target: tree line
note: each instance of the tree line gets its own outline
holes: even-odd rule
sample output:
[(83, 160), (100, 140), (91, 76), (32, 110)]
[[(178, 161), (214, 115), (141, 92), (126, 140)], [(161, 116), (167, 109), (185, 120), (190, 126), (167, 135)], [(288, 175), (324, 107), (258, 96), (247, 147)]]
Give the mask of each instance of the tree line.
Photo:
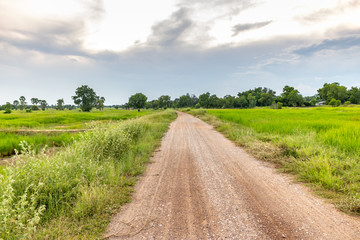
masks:
[[(172, 100), (169, 95), (161, 95), (158, 99), (147, 101), (147, 97), (142, 93), (137, 93), (131, 96), (128, 102), (122, 105), (113, 105), (116, 109), (120, 108), (129, 109), (131, 108), (139, 110), (143, 108), (151, 109), (168, 108), (182, 108), (186, 107), (195, 108), (249, 108), (269, 106), (273, 108), (282, 108), (283, 106), (294, 107), (322, 105), (327, 105), (338, 106), (342, 104), (360, 104), (360, 88), (356, 87), (352, 87), (348, 89), (336, 82), (332, 83), (325, 83), (322, 88), (317, 90), (318, 94), (311, 96), (303, 97), (298, 90), (290, 86), (285, 86), (281, 94), (277, 96), (274, 90), (264, 87), (260, 87), (241, 92), (235, 96), (227, 95), (221, 98), (208, 92), (202, 94), (198, 96), (188, 93)], [(5, 113), (11, 113), (11, 109), (31, 111), (44, 110), (50, 107), (58, 110), (71, 109), (78, 107), (84, 112), (88, 112), (95, 108), (100, 110), (104, 109), (105, 98), (98, 96), (94, 90), (85, 84), (76, 89), (75, 94), (72, 98), (75, 105), (65, 105), (63, 99), (58, 99), (56, 105), (49, 106), (46, 100), (35, 98), (30, 99), (32, 105), (28, 105), (24, 96), (21, 96), (18, 100), (14, 100), (12, 104), (8, 102), (4, 105), (0, 107), (0, 110), (5, 110)]]

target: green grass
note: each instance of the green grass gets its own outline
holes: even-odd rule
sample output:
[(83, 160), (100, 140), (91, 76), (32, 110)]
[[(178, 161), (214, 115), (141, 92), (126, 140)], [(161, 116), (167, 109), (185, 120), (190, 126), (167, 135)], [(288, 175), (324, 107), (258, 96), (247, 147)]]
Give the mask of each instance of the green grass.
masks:
[(153, 112), (153, 110), (143, 110), (139, 112), (136, 110), (116, 110), (106, 109), (103, 111), (94, 110), (90, 112), (80, 112), (78, 109), (69, 111), (70, 110), (59, 111), (50, 109), (45, 111), (34, 111), (30, 113), (26, 113), (25, 111), (14, 111), (10, 114), (0, 114), (0, 129), (4, 130), (25, 129), (79, 129), (86, 128), (86, 123), (90, 121), (120, 120), (123, 120), (146, 115)]
[(260, 159), (276, 163), (282, 170), (294, 173), (300, 180), (311, 184), (320, 194), (330, 198), (342, 209), (353, 213), (360, 214), (360, 119), (360, 108), (341, 107), (341, 108), (319, 107), (315, 108), (286, 108), (281, 110), (265, 109), (219, 110), (196, 110), (192, 113), (211, 123), (228, 137)]
[(17, 239), (21, 238), (32, 239), (99, 239), (106, 229), (112, 215), (117, 212), (121, 205), (129, 201), (132, 190), (138, 175), (144, 171), (145, 166), (156, 147), (158, 147), (163, 134), (167, 131), (169, 123), (176, 118), (176, 112), (168, 110), (135, 119), (115, 122), (97, 123), (92, 125), (92, 130), (80, 133), (79, 138), (72, 144), (51, 156), (44, 154), (35, 155), (27, 146), (21, 159), (13, 166), (0, 168), (0, 238), (9, 239)]
[(88, 123), (92, 121), (107, 121), (124, 120), (132, 118), (139, 117), (152, 113), (152, 110), (144, 110), (140, 112), (136, 110), (112, 110), (106, 109), (103, 111), (99, 111), (95, 110), (88, 113), (78, 111), (80, 110), (64, 111), (49, 110), (43, 111), (35, 111), (27, 114), (25, 111), (15, 111), (10, 114), (0, 114), (0, 157), (9, 156), (13, 155), (15, 153), (15, 149), (20, 150), (19, 142), (24, 140), (34, 146), (36, 150), (38, 150), (45, 146), (52, 147), (63, 146), (72, 142), (72, 139), (77, 137), (77, 134), (64, 132), (38, 133), (28, 132), (31, 130), (51, 130), (84, 129), (88, 128)]

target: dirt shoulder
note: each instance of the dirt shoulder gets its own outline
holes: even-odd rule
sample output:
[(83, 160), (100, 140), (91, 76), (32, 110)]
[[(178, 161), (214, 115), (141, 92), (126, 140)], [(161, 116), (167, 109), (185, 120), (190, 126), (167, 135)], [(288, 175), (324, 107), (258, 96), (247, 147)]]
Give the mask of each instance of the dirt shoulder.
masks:
[(126, 205), (110, 224), (106, 236), (111, 239), (270, 239), (358, 239), (360, 235), (360, 218), (352, 217), (338, 211), (331, 205), (311, 194), (301, 184), (293, 183), (290, 177), (278, 173), (270, 166), (254, 159), (215, 130), (209, 125), (196, 118), (184, 113), (179, 113), (178, 119), (173, 122), (168, 132), (164, 138), (161, 147), (154, 157), (145, 174), (136, 186), (136, 192), (131, 203)]

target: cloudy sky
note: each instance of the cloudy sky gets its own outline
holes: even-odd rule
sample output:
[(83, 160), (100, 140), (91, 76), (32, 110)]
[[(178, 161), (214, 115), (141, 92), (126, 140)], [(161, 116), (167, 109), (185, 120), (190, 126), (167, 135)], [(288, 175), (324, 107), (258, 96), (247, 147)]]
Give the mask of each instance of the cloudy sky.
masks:
[(206, 0), (63, 0), (59, 1), (37, 0), (0, 0), (0, 104), (17, 99), (23, 94), (27, 99), (35, 97), (54, 103), (60, 98), (64, 98), (65, 103), (72, 103), (71, 98), (78, 86), (86, 84), (93, 88), (97, 94), (106, 97), (106, 104), (123, 104), (133, 93), (142, 92), (152, 99), (168, 93), (173, 99), (188, 92), (198, 95), (208, 91), (221, 97), (227, 94), (235, 95), (239, 92), (256, 87), (268, 87), (280, 93), (284, 85), (294, 86), (305, 96), (312, 95), (326, 82), (339, 82), (347, 87), (360, 85), (360, 0)]

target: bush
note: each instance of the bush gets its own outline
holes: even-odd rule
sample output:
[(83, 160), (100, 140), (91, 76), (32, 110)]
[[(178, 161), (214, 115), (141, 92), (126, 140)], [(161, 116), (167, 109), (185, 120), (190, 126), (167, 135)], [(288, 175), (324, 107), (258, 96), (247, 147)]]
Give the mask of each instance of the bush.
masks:
[(13, 111), (11, 109), (7, 108), (6, 108), (4, 112), (4, 114), (9, 114)]
[(277, 109), (282, 109), (283, 105), (283, 103), (282, 102), (278, 102), (277, 105)]

